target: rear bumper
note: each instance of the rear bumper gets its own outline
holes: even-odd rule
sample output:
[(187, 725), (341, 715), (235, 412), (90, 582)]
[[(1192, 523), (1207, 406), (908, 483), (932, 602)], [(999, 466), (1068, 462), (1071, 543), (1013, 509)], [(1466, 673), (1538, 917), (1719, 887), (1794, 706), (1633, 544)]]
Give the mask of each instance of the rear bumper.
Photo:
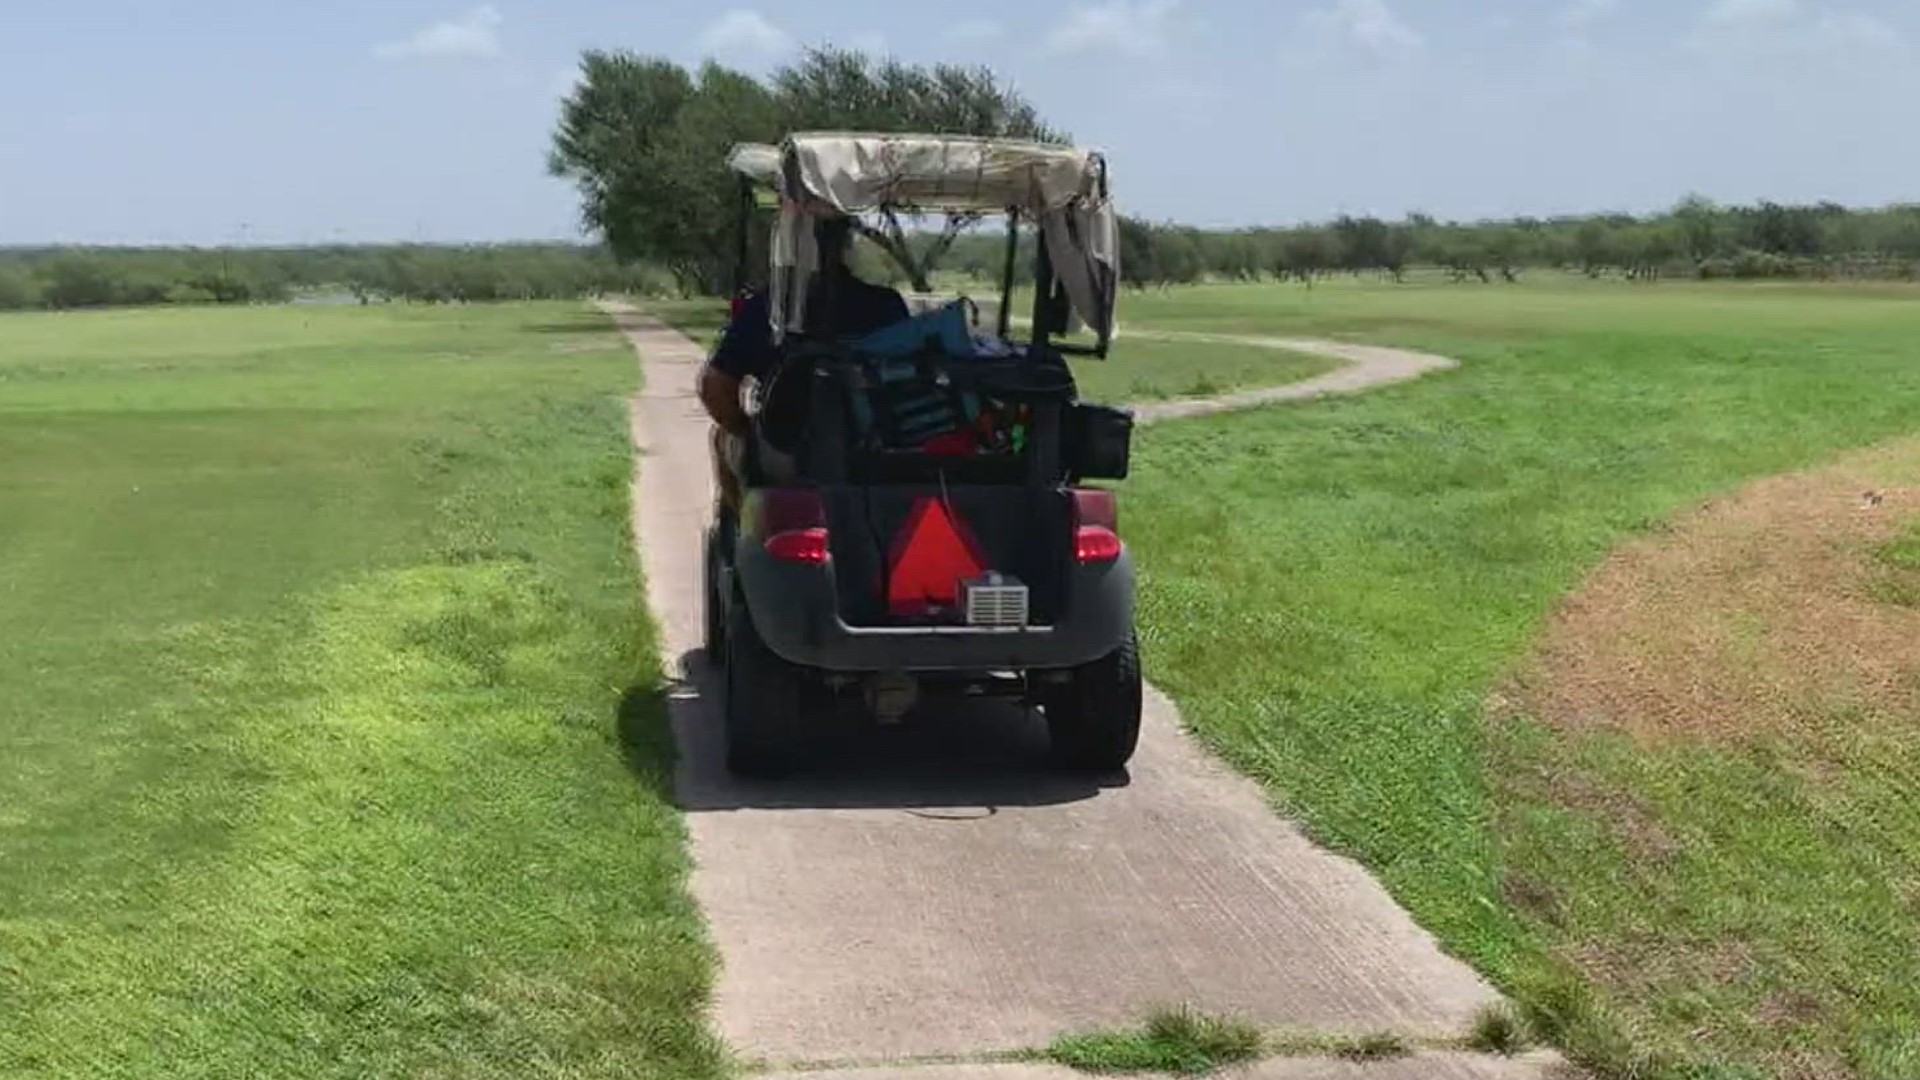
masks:
[(837, 672), (974, 672), (1068, 668), (1091, 662), (1119, 648), (1133, 630), (1134, 573), (1128, 553), (1110, 564), (1074, 567), (1069, 575), (1066, 615), (1053, 625), (1016, 628), (850, 626), (838, 616), (833, 566), (799, 566), (776, 561), (754, 545), (743, 545), (735, 571), (757, 631), (772, 651), (791, 663)]

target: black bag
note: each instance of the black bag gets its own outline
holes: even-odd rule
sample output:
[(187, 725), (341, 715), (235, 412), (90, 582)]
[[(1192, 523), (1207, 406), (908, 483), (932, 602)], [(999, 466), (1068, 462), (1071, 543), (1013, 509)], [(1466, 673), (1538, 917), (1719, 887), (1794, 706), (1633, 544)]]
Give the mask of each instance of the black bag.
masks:
[(1127, 478), (1130, 465), (1130, 441), (1134, 418), (1129, 411), (1096, 404), (1076, 403), (1067, 408), (1065, 462), (1068, 473), (1074, 478), (1122, 480)]
[(932, 439), (970, 426), (980, 416), (981, 398), (975, 391), (955, 384), (941, 355), (924, 354), (894, 358), (866, 358), (849, 389), (849, 412), (856, 444), (886, 450), (914, 450)]
[(766, 381), (759, 393), (759, 411), (757, 415), (763, 438), (774, 448), (784, 453), (795, 453), (811, 427), (811, 386), (821, 363), (829, 355), (817, 349), (802, 346), (782, 362)]

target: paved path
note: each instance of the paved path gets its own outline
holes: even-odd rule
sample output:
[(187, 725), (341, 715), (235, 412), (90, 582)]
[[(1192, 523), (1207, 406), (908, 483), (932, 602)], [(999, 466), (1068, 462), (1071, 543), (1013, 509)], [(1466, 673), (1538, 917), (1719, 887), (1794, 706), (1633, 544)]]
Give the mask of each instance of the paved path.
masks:
[[(1040, 766), (1043, 733), (1015, 709), (974, 709), (875, 737), (824, 733), (819, 757), (800, 778), (768, 786), (735, 781), (723, 768), (711, 673), (700, 654), (700, 530), (711, 503), (705, 418), (692, 392), (702, 350), (644, 313), (608, 306), (643, 358), (645, 389), (634, 404), (637, 537), (668, 670), (678, 677), (669, 705), (682, 759), (678, 781), (695, 863), (691, 885), (723, 958), (715, 1012), (718, 1031), (744, 1056), (776, 1067), (972, 1056), (1038, 1046), (1067, 1031), (1135, 1023), (1153, 1008), (1184, 1003), (1291, 1031), (1391, 1032), (1428, 1040), (1459, 1036), (1494, 994), (1470, 969), (1445, 955), (1358, 865), (1320, 850), (1271, 810), (1258, 786), (1220, 766), (1185, 737), (1172, 703), (1150, 692), (1140, 750), (1129, 776), (1100, 784), (1057, 776)], [(1515, 1062), (1455, 1054), (1412, 1074), (1405, 1063), (1363, 1072), (1325, 1061), (1320, 1072), (1275, 1069), (1260, 1076), (1509, 1080)], [(988, 1066), (902, 1066), (845, 1075), (950, 1080), (958, 1076), (1050, 1078), (1051, 1072)]]
[(1127, 330), (1126, 338), (1232, 344), (1276, 349), (1321, 356), (1344, 361), (1343, 367), (1318, 377), (1282, 386), (1254, 389), (1205, 399), (1178, 399), (1135, 406), (1136, 421), (1142, 423), (1221, 413), (1286, 401), (1306, 400), (1333, 395), (1349, 394), (1390, 384), (1413, 380), (1430, 373), (1457, 367), (1456, 362), (1446, 357), (1392, 348), (1330, 341), (1200, 333)]

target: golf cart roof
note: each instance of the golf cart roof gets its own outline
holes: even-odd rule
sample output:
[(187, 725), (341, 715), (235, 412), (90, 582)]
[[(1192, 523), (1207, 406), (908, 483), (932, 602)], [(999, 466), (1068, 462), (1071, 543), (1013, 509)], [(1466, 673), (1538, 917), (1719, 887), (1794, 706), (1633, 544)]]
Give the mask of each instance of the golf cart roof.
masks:
[(1096, 152), (1032, 141), (929, 134), (868, 134), (820, 132), (791, 134), (781, 145), (743, 144), (735, 147), (728, 162), (736, 172), (772, 189), (811, 212), (853, 214), (886, 208), (958, 213), (991, 213), (1015, 210), (1038, 215), (1086, 202), (1106, 201), (1106, 161)]

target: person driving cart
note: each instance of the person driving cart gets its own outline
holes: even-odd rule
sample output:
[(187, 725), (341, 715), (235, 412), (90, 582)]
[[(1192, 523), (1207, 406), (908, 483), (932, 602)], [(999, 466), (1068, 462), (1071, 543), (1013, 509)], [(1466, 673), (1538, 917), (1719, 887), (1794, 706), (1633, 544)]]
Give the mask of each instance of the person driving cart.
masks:
[[(738, 510), (740, 463), (752, 422), (741, 401), (741, 386), (747, 377), (763, 380), (772, 375), (781, 358), (773, 340), (768, 298), (765, 292), (757, 289), (737, 305), (718, 345), (702, 369), (697, 394), (713, 422), (712, 449), (717, 487), (724, 506)], [(838, 334), (852, 336), (874, 331), (911, 317), (905, 298), (896, 290), (864, 281), (850, 268), (852, 220), (842, 217), (823, 220), (816, 234), (820, 250), (821, 271), (809, 290), (809, 323), (831, 327)], [(829, 318), (816, 322), (823, 310)]]

